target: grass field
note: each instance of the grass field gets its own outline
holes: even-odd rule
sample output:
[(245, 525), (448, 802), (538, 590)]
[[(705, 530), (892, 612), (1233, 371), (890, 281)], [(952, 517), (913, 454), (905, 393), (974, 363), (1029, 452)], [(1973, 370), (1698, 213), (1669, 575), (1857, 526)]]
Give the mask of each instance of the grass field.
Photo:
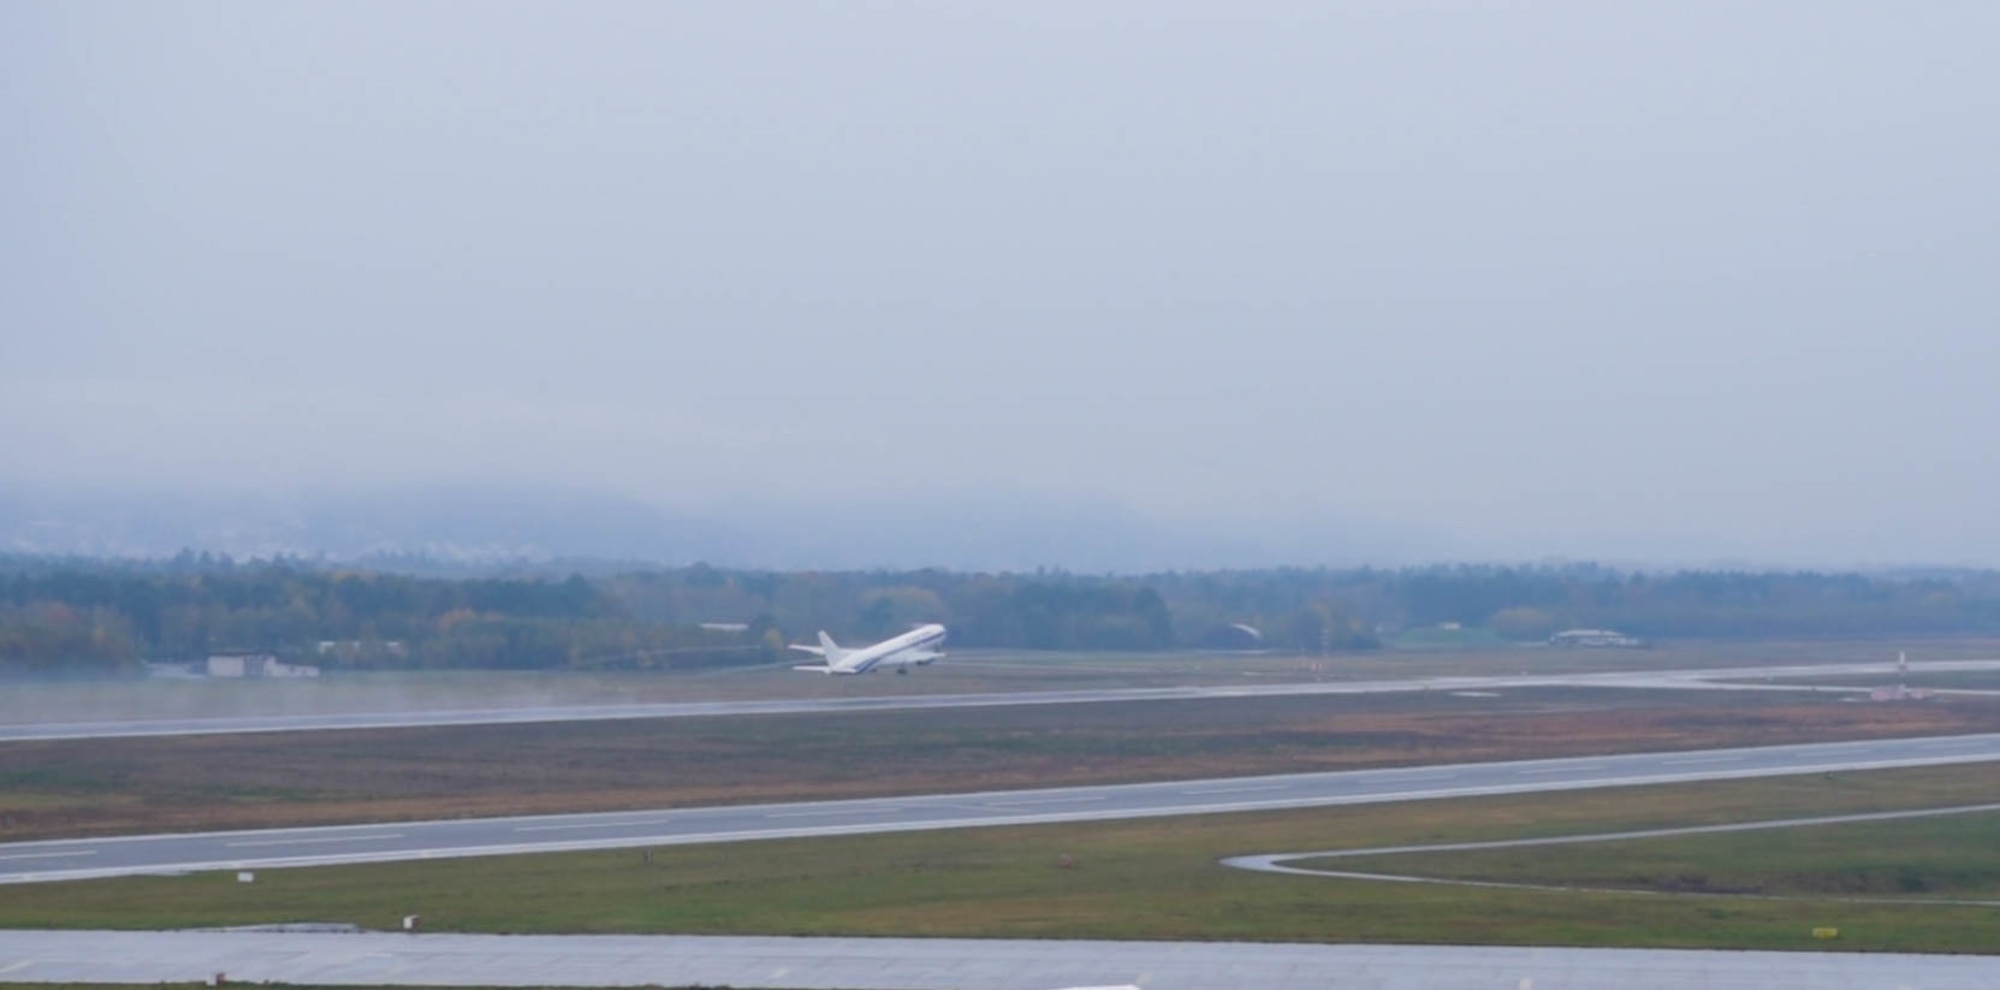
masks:
[(1749, 682), (1831, 686), (1853, 686), (1866, 687), (1903, 685), (1914, 688), (1966, 689), (1977, 690), (2000, 690), (2000, 671), (1957, 671), (1929, 672), (1918, 671), (1904, 674), (1894, 672), (1842, 677), (1782, 678)]
[[(1221, 867), (1218, 858), (1241, 854), (1518, 837), (1976, 803), (2000, 793), (2000, 764), (1301, 811), (662, 848), (648, 860), (639, 850), (259, 872), (251, 885), (223, 873), (10, 887), (0, 905), (0, 927), (163, 928), (312, 920), (391, 929), (402, 914), (418, 913), (433, 931), (736, 933), (1490, 943), (1908, 951), (2000, 952), (2000, 929), (1993, 908), (1815, 900), (1735, 900), (1626, 893), (1527, 892), (1265, 875)], [(1934, 853), (1935, 822), (1841, 831), (1798, 847), (1784, 863), (1800, 891), (1852, 889), (1855, 877), (1896, 877), (1904, 870), (1937, 871), (1945, 858), (1978, 842), (1976, 832), (1959, 835)], [(1755, 850), (1679, 850), (1658, 868), (1724, 875), (1755, 863)], [(1815, 941), (1811, 928), (1839, 927), (1839, 942)]]
[(1493, 651), (1507, 648), (1509, 644), (1504, 638), (1489, 630), (1475, 627), (1454, 629), (1434, 628), (1422, 628), (1406, 631), (1387, 644), (1393, 649), (1401, 651), (1416, 650), (1472, 650)]
[(1512, 849), (1422, 853), (1295, 861), (1292, 865), (1474, 881), (1687, 894), (1744, 895), (1763, 897), (1863, 897), (1986, 900), (2000, 899), (2000, 813), (1981, 813), (1899, 821), (1834, 824), (1758, 831)]
[(664, 807), (1261, 774), (1377, 766), (2000, 730), (2000, 703), (1984, 699), (1881, 705), (1843, 704), (1828, 696), (1733, 692), (1656, 692), (1544, 689), (1505, 692), (1498, 698), (1464, 698), (1441, 692), (1369, 696), (1281, 697), (838, 715), (741, 717), (0, 744), (0, 840), (125, 833)]

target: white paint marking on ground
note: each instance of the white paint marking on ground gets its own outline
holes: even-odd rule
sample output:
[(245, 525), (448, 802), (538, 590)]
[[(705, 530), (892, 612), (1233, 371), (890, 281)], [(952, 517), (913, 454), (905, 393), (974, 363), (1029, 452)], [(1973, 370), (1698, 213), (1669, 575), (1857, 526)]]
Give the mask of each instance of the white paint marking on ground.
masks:
[(1179, 793), (1186, 795), (1207, 795), (1245, 793), (1289, 789), (1290, 785), (1282, 784), (1272, 784), (1255, 786), (1183, 790)]
[(835, 815), (872, 814), (903, 811), (902, 807), (869, 807), (868, 808), (834, 809), (791, 812), (769, 813), (763, 817), (773, 819), (830, 816)]
[(230, 848), (334, 843), (388, 840), (403, 837), (403, 833), (384, 833), (362, 836), (347, 836), (312, 838), (254, 840), (225, 843)]
[(83, 850), (81, 851), (39, 853), (4, 855), (0, 855), (0, 860), (46, 859), (76, 857), (96, 855), (97, 850)]
[(0, 966), (0, 975), (16, 972), (33, 965), (33, 960), (29, 959), (24, 959), (17, 962), (4, 966)]
[(1578, 772), (1587, 772), (1605, 769), (1607, 765), (1601, 764), (1594, 765), (1579, 765), (1539, 768), (1523, 768), (1517, 771), (1522, 774), (1548, 774)]
[(1107, 796), (1099, 795), (1081, 795), (1077, 796), (1049, 797), (1030, 800), (1025, 800), (1001, 802), (986, 802), (984, 806), (997, 808), (1014, 807), (1029, 807), (1047, 804), (1098, 801), (1106, 800)]
[(674, 819), (650, 819), (644, 820), (597, 823), (584, 823), (532, 826), (518, 826), (513, 830), (517, 832), (531, 832), (630, 827), (640, 827), (669, 824)]
[(1674, 759), (1666, 759), (1661, 762), (1666, 765), (1691, 765), (1736, 762), (1741, 762), (1742, 756), (1727, 756), (1723, 757), (1709, 757)]

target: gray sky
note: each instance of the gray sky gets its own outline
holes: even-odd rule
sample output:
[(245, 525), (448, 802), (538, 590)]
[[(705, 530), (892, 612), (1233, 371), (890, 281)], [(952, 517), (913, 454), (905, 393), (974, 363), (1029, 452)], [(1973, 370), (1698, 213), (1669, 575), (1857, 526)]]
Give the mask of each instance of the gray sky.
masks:
[(577, 485), (678, 505), (1013, 497), (1127, 506), (1149, 517), (1270, 535), (1303, 524), (1428, 533), (1424, 556), (1999, 564), (2000, 416), (1999, 5), (1981, 2), (1316, 3), (57, 4), (0, 4), (0, 483), (35, 486), (272, 489), (467, 481)]

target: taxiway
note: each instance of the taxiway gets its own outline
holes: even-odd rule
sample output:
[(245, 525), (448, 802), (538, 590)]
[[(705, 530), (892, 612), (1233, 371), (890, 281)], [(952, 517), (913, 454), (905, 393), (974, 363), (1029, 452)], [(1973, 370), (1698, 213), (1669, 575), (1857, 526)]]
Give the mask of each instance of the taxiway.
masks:
[(1379, 990), (1603, 990), (1769, 990), (1781, 987), (1841, 988), (1845, 990), (1987, 990), (2000, 981), (2000, 961), (1989, 957), (1868, 953), (1549, 948), (1490, 946), (1409, 946), (950, 939), (640, 936), (410, 935), (387, 933), (0, 931), (0, 981), (59, 983), (202, 983), (223, 973), (230, 982), (366, 986), (720, 986), (806, 990), (1035, 990), (1087, 986), (1137, 986), (1152, 990), (1298, 990), (1351, 987)]

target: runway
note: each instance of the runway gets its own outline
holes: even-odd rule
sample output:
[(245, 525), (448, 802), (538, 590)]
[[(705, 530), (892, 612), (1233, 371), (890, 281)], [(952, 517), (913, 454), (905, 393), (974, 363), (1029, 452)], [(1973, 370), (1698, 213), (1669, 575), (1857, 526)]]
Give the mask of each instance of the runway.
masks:
[[(1869, 677), (1899, 673), (1894, 663), (1843, 663), (1835, 664), (1588, 673), (1434, 677), (1425, 678), (909, 696), (517, 707), (482, 709), (266, 715), (0, 724), (0, 742), (316, 731), (757, 715), (831, 714), (1096, 703), (1494, 690), (1559, 687), (1608, 689), (1827, 692), (1864, 692), (1868, 688), (1775, 683), (1785, 679), (1849, 676)], [(1907, 674), (2000, 671), (2000, 660), (1962, 660), (1909, 664)], [(1935, 693), (1986, 693), (1942, 690)]]
[(412, 860), (561, 851), (1267, 810), (1976, 762), (2000, 759), (2000, 734), (1584, 757), (1154, 783), (645, 811), (43, 841), (0, 845), (0, 884), (130, 875)]
[(199, 932), (0, 931), (0, 979), (12, 982), (200, 983), (223, 972), (231, 982), (305, 985), (676, 986), (690, 985), (807, 990), (1047, 990), (1064, 987), (1142, 987), (1146, 990), (1298, 990), (1351, 987), (1373, 990), (1765, 990), (1808, 987), (1847, 990), (1987, 990), (2000, 981), (2000, 961), (1989, 957), (1859, 953), (1492, 947), (863, 938), (334, 934)]

